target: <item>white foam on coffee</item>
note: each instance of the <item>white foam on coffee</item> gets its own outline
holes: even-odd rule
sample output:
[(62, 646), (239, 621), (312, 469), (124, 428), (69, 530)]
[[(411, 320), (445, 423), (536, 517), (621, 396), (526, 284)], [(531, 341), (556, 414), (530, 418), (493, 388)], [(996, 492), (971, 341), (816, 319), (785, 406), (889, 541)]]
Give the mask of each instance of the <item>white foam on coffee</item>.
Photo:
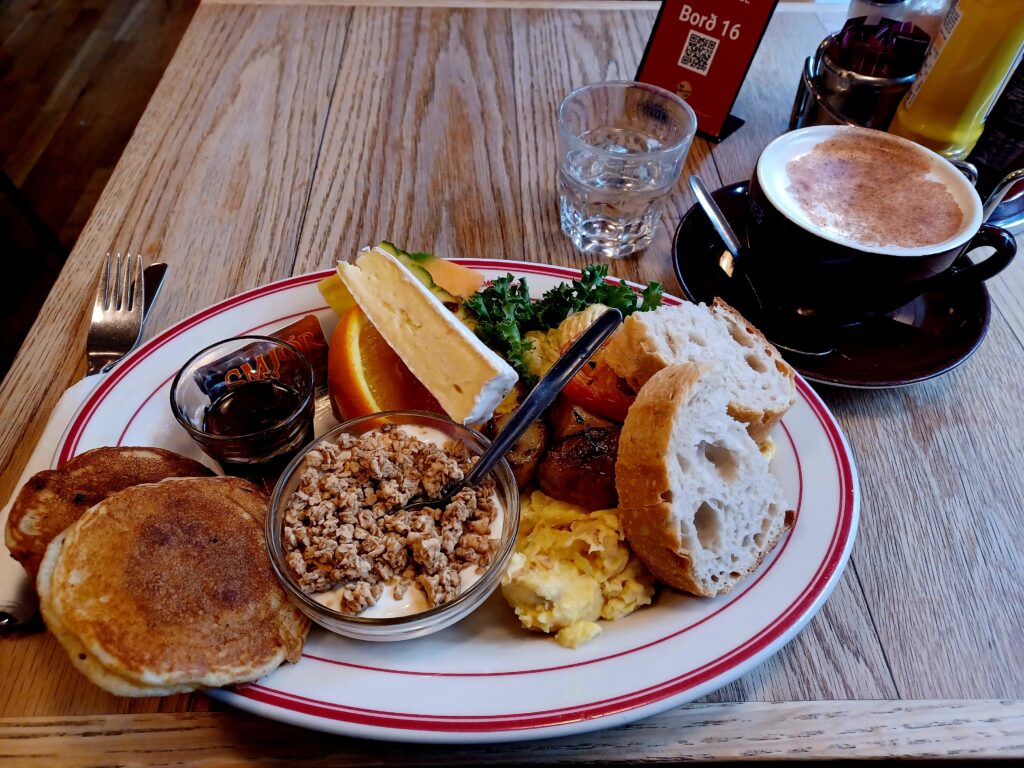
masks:
[[(964, 244), (977, 232), (982, 222), (982, 203), (975, 189), (957, 168), (943, 158), (912, 142), (889, 134), (883, 134), (886, 138), (909, 145), (929, 161), (930, 170), (925, 179), (943, 183), (953, 196), (963, 213), (963, 224), (957, 234), (941, 242), (915, 247), (870, 244), (839, 234), (836, 227), (824, 227), (814, 222), (801, 204), (797, 202), (790, 190), (790, 181), (786, 169), (788, 162), (805, 155), (820, 143), (845, 133), (881, 133), (873, 130), (843, 126), (814, 126), (784, 134), (767, 146), (758, 161), (756, 172), (759, 184), (772, 204), (789, 219), (808, 231), (833, 242), (863, 251), (896, 255), (917, 256), (934, 253)], [(827, 219), (830, 213), (819, 210), (817, 214)]]

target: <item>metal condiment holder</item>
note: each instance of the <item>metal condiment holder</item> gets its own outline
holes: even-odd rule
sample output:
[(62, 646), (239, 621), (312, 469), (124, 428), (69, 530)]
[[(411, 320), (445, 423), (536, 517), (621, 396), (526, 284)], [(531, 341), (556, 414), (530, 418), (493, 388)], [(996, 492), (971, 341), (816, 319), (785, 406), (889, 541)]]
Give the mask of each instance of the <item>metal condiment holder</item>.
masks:
[(916, 77), (916, 73), (896, 78), (888, 78), (863, 75), (843, 67), (829, 55), (829, 51), (838, 49), (839, 43), (834, 33), (821, 41), (813, 57), (806, 58), (789, 124), (790, 130), (812, 125), (829, 124), (860, 126), (884, 130), (888, 127), (900, 102)]

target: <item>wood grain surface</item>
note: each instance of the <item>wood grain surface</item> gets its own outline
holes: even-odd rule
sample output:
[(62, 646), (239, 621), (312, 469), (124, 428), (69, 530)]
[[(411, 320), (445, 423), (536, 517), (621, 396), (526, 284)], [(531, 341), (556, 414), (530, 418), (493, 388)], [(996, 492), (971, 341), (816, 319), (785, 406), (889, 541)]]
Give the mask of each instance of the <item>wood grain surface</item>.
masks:
[(6, 270), (0, 293), (0, 379), (7, 371), (55, 281), (67, 253), (75, 243), (187, 27), (199, 0), (109, 0), (99, 3), (84, 3), (79, 0), (8, 0), (0, 4), (0, 168), (17, 190), (17, 195), (52, 234), (52, 238), (30, 225), (23, 208), (13, 205), (7, 189), (0, 193), (0, 239), (3, 243)]
[(659, 0), (373, 0), (369, 3), (365, 0), (203, 0), (206, 4), (247, 5), (295, 5), (299, 6), (322, 5), (342, 7), (374, 6), (380, 8), (396, 8), (407, 7), (464, 9), (469, 8), (492, 9), (536, 9), (626, 11), (649, 10), (657, 11), (661, 4)]
[(13, 0), (0, 6), (0, 93), (5, 94), (0, 117), (0, 164), (37, 212), (70, 249), (74, 243), (113, 170), (193, 14), (199, 0), (111, 0), (101, 3), (66, 0)]
[(201, 765), (205, 768), (242, 765), (365, 766), (395, 765), (420, 766), (531, 764), (653, 764), (679, 761), (815, 760), (854, 755), (865, 758), (1004, 757), (1019, 755), (1024, 738), (1024, 703), (1000, 701), (919, 701), (915, 702), (833, 701), (826, 702), (746, 703), (688, 705), (633, 725), (577, 737), (509, 745), (451, 746), (387, 744), (334, 737), (233, 713), (185, 713), (170, 715), (125, 715), (0, 719), (0, 758), (7, 765), (59, 765), (69, 768), (103, 768), (122, 765), (167, 767)]
[[(130, 248), (171, 263), (169, 278), (146, 333), (150, 335), (210, 303), (276, 278), (327, 266), (368, 242), (388, 238), (446, 256), (503, 257), (579, 266), (584, 262), (559, 231), (555, 203), (554, 110), (566, 92), (589, 81), (632, 76), (656, 14), (647, 5), (597, 2), (564, 6), (482, 2), (483, 8), (372, 7), (349, 3), (202, 4), (14, 367), (0, 387), (0, 497), (8, 496), (60, 392), (76, 378), (97, 266), (105, 250)], [(821, 391), (854, 445), (864, 499), (859, 538), (846, 576), (810, 626), (774, 658), (704, 701), (615, 731), (534, 744), (480, 749), (410, 751), (312, 735), (236, 713), (180, 714), (212, 706), (203, 695), (156, 700), (117, 700), (98, 691), (77, 674), (49, 635), (31, 630), (0, 640), (0, 753), (27, 765), (117, 765), (128, 752), (142, 764), (265, 762), (300, 759), (311, 764), (672, 760), (765, 757), (1023, 755), (1024, 564), (1016, 542), (1024, 538), (1024, 479), (1019, 471), (1024, 393), (1017, 371), (1024, 348), (1024, 259), (991, 283), (995, 306), (989, 337), (971, 361), (939, 380), (888, 392)], [(748, 178), (761, 148), (786, 127), (801, 61), (832, 26), (837, 13), (783, 9), (773, 20), (735, 109), (748, 124), (718, 145), (695, 139), (684, 173), (699, 172), (711, 187)], [(656, 243), (642, 256), (614, 265), (622, 277), (660, 280), (674, 292), (670, 230), (692, 201), (682, 183), (671, 196)]]
[[(339, 76), (342, 87), (332, 102), (299, 246), (298, 272), (324, 267), (353, 256), (360, 246), (386, 238), (415, 249), (434, 248), (435, 253), (524, 258), (519, 232), (524, 216), (519, 194), (519, 140), (514, 130), (511, 22), (508, 13), (454, 10), (354, 8)], [(378, 62), (371, 73), (366, 72), (367, 60)]]

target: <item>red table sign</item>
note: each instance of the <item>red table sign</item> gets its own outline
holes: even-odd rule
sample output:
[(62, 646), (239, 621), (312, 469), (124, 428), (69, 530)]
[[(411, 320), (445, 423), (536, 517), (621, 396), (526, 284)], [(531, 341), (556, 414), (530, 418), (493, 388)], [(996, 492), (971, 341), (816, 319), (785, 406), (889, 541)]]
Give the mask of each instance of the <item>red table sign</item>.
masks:
[(722, 138), (741, 124), (741, 120), (733, 118), (726, 124), (731, 109), (778, 0), (664, 0), (637, 74), (636, 80), (657, 85), (677, 93), (687, 101), (697, 115), (699, 132), (711, 138)]

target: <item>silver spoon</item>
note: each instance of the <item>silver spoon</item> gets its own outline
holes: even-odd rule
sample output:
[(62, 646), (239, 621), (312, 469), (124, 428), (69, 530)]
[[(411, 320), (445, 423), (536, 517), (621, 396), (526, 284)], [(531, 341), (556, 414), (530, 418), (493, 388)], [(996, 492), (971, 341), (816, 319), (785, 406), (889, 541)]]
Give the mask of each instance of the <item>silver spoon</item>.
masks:
[[(728, 276), (732, 279), (735, 263), (744, 259), (744, 250), (742, 245), (722, 211), (699, 176), (694, 174), (689, 177), (689, 183), (696, 199), (725, 245), (729, 255), (723, 253), (719, 260), (719, 265)], [(798, 342), (790, 340), (788, 333), (777, 326), (785, 325), (785, 320), (776, 312), (770, 312), (766, 309), (748, 275), (744, 273), (744, 277), (758, 306), (759, 312), (767, 328), (761, 328), (775, 346), (788, 352), (813, 357), (824, 357), (835, 351), (835, 347), (819, 339), (803, 338)]]
[(453, 486), (443, 498), (412, 503), (404, 507), (402, 511), (415, 511), (423, 508), (444, 509), (451, 501), (453, 496), (465, 487), (478, 485), (550, 405), (568, 382), (596, 352), (623, 320), (622, 313), (617, 309), (608, 309), (586, 330), (573, 343), (532, 390), (504, 428), (494, 439), (462, 481)]
[(741, 259), (742, 246), (731, 226), (700, 177), (694, 174), (689, 177), (689, 184), (698, 202), (710, 220), (713, 227), (722, 239), (727, 249), (735, 260)]

